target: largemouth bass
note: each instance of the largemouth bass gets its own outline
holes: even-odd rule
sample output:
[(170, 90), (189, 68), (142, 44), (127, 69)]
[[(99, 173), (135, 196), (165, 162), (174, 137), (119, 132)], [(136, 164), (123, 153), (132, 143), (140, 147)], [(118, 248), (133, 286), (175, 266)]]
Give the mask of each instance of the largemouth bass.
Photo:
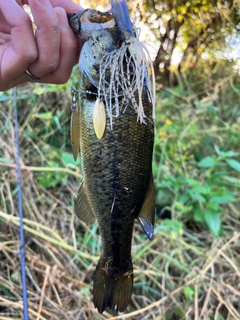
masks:
[(80, 109), (79, 113), (73, 116), (80, 120), (76, 126), (72, 120), (72, 137), (74, 141), (74, 155), (79, 141), (84, 178), (75, 201), (75, 213), (83, 221), (88, 224), (93, 224), (97, 219), (101, 237), (101, 255), (96, 268), (93, 289), (93, 303), (101, 314), (107, 307), (117, 312), (125, 310), (130, 300), (133, 286), (133, 268), (131, 256), (131, 244), (135, 219), (139, 222), (150, 240), (153, 235), (154, 211), (155, 202), (154, 197), (154, 185), (152, 175), (152, 158), (154, 134), (154, 116), (153, 107), (154, 101), (151, 91), (144, 47), (138, 42), (134, 28), (130, 20), (125, 1), (117, 1), (113, 0), (111, 12), (103, 13), (92, 9), (88, 9), (72, 15), (69, 20), (71, 26), (81, 39), (85, 41), (80, 56), (80, 86), (78, 91)]

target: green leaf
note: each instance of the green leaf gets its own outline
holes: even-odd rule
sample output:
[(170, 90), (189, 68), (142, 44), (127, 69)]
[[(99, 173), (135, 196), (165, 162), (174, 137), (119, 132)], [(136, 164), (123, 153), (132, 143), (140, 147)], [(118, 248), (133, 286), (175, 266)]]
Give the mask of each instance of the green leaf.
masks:
[(38, 113), (34, 115), (35, 117), (41, 119), (45, 120), (49, 120), (52, 119), (52, 113), (50, 112), (47, 112), (43, 113)]
[(188, 190), (188, 192), (190, 196), (193, 200), (196, 200), (202, 202), (206, 202), (206, 200), (202, 195), (198, 193), (193, 190)]
[(195, 291), (194, 290), (194, 286), (186, 286), (188, 287), (184, 287), (183, 290), (185, 297), (189, 300), (193, 300)]
[[(189, 201), (190, 197), (189, 193), (187, 192), (185, 192), (180, 195), (179, 196), (178, 201), (184, 205), (185, 204)], [(173, 204), (173, 201), (172, 202)]]
[(239, 154), (235, 152), (230, 150), (231, 151), (228, 151), (225, 153), (225, 157), (231, 158), (232, 157), (240, 155)]
[(240, 179), (234, 178), (235, 177), (226, 176), (224, 177), (223, 178), (223, 179), (231, 183), (235, 184), (240, 185)]
[(36, 137), (36, 133), (33, 131), (31, 131), (26, 128), (25, 127), (24, 131), (27, 136), (31, 138), (32, 138)]
[(198, 185), (200, 186), (195, 186), (192, 190), (197, 193), (203, 194), (205, 195), (210, 193), (211, 191), (210, 187), (207, 185), (202, 185), (204, 186)]
[(213, 203), (209, 202), (206, 207), (207, 209), (208, 210), (213, 211), (217, 213), (218, 213), (222, 212), (222, 208), (216, 203)]
[(175, 235), (181, 235), (183, 232), (183, 226), (182, 222), (170, 220), (171, 219), (165, 219), (162, 223), (160, 227), (160, 229), (162, 229), (168, 232), (170, 232), (174, 234)]
[(41, 186), (47, 189), (50, 188), (55, 188), (58, 183), (62, 183), (64, 186), (66, 183), (66, 177), (67, 177), (66, 173), (53, 172), (49, 172), (47, 173), (42, 173), (37, 177), (37, 181), (39, 182)]
[(199, 181), (194, 179), (187, 178), (186, 181), (189, 185), (196, 186), (200, 185), (199, 184)]
[(231, 202), (235, 199), (233, 195), (231, 194), (225, 194), (227, 195), (217, 196), (212, 196), (210, 200), (210, 203), (217, 204), (225, 204)]
[(238, 172), (240, 172), (240, 162), (236, 161), (238, 160), (232, 159), (226, 159), (225, 161), (227, 162), (230, 167)]
[(0, 92), (0, 102), (4, 102), (10, 100), (10, 97), (5, 94)]
[(217, 145), (214, 145), (215, 150), (218, 155), (221, 155), (222, 152), (220, 150)]
[(4, 157), (0, 157), (0, 162), (10, 164), (12, 163), (11, 160)]
[(68, 165), (76, 167), (77, 166), (80, 164), (80, 158), (78, 157), (77, 161), (75, 161), (72, 154), (65, 152), (63, 152), (61, 158), (64, 164), (65, 165), (70, 166)]
[(227, 152), (221, 151), (220, 150), (217, 145), (214, 145), (215, 150), (217, 154), (221, 157), (226, 158), (230, 158), (234, 156), (236, 156), (239, 154), (235, 152), (230, 150), (231, 151), (225, 151)]
[(197, 210), (199, 211), (195, 211), (194, 214), (194, 220), (197, 222), (204, 222), (204, 215), (203, 211)]
[(213, 167), (216, 163), (216, 159), (213, 157), (207, 156), (209, 157), (206, 157), (199, 162), (198, 165), (199, 167), (208, 168)]
[(220, 214), (218, 212), (208, 209), (207, 209), (204, 214), (204, 218), (210, 230), (215, 237), (219, 236), (220, 229), (221, 227), (221, 223)]
[(89, 294), (90, 289), (88, 288), (84, 288), (79, 291), (80, 296), (82, 296), (88, 294)]
[(55, 122), (57, 126), (58, 130), (62, 131), (62, 129), (58, 116), (54, 116), (53, 119)]

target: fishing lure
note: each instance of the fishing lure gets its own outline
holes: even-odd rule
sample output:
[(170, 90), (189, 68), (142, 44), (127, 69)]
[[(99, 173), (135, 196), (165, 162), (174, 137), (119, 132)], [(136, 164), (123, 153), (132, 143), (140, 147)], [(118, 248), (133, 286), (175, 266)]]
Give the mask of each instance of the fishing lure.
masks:
[(73, 86), (71, 87), (72, 99), (72, 103), (71, 108), (72, 112), (71, 119), (70, 128), (71, 140), (73, 156), (75, 161), (76, 161), (79, 153), (80, 145), (80, 109), (77, 104), (77, 91), (75, 87)]
[(94, 130), (98, 139), (101, 139), (103, 136), (106, 126), (106, 115), (105, 106), (103, 102), (98, 98), (97, 99), (94, 106), (93, 113), (93, 124)]

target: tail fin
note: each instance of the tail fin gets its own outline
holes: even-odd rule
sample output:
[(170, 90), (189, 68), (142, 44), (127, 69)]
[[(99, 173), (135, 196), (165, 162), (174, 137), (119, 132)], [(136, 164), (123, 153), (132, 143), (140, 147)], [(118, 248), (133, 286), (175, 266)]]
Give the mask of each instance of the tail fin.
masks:
[(128, 266), (126, 270), (122, 271), (123, 269), (118, 266), (114, 267), (113, 262), (113, 258), (100, 258), (100, 259), (97, 265), (96, 270), (93, 288), (93, 302), (99, 313), (101, 313), (107, 308), (109, 308), (116, 312), (123, 312), (126, 308), (130, 300), (132, 292), (133, 284), (133, 269), (131, 260), (128, 262)]

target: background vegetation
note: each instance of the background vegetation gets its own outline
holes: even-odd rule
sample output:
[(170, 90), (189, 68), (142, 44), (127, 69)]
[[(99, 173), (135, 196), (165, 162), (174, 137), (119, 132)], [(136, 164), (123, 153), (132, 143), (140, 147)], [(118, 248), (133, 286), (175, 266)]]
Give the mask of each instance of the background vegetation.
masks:
[[(155, 62), (157, 94), (155, 142), (153, 166), (156, 189), (156, 217), (154, 238), (150, 243), (136, 223), (132, 251), (134, 266), (134, 292), (131, 303), (124, 314), (115, 316), (109, 312), (99, 315), (92, 305), (92, 278), (100, 248), (100, 242), (97, 225), (87, 226), (75, 217), (73, 211), (73, 201), (82, 177), (81, 160), (74, 162), (70, 146), (69, 130), (70, 114), (70, 85), (78, 83), (78, 71), (76, 67), (69, 82), (63, 86), (30, 84), (18, 88), (18, 98), (24, 219), (26, 242), (26, 260), (30, 319), (142, 319), (202, 319), (225, 320), (240, 319), (240, 172), (240, 83), (238, 57), (239, 9), (235, 1), (143, 1), (135, 10), (137, 18), (148, 24), (152, 32), (147, 31), (147, 35), (152, 38), (155, 48)], [(23, 319), (22, 310), (19, 251), (19, 222), (17, 206), (16, 174), (13, 123), (12, 90), (0, 94), (0, 319)]]

